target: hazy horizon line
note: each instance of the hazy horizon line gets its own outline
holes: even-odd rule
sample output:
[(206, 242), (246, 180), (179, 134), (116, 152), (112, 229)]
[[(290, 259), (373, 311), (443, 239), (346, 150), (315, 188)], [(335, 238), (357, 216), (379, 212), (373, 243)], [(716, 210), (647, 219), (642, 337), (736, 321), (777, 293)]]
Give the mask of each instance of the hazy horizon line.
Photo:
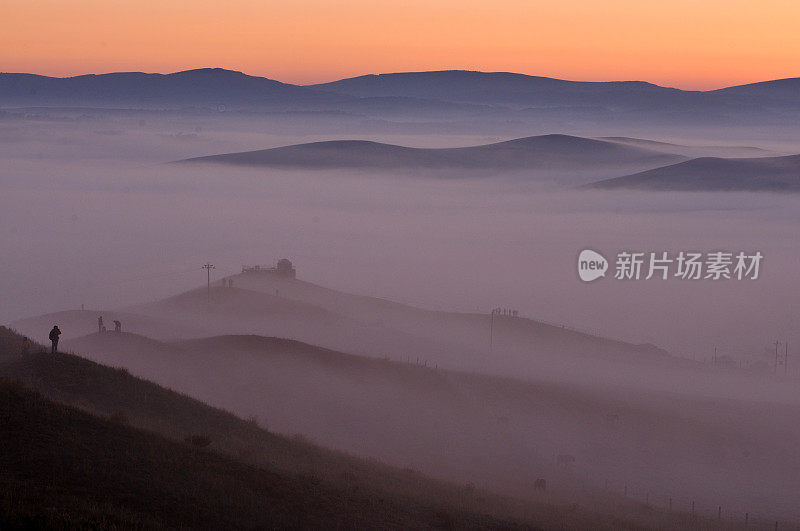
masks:
[(645, 83), (664, 88), (669, 88), (689, 92), (709, 92), (722, 89), (761, 83), (794, 79), (800, 79), (800, 73), (796, 76), (762, 79), (726, 85), (721, 85), (714, 88), (685, 88), (675, 85), (668, 85), (642, 79), (631, 78), (625, 79), (572, 79), (539, 74), (499, 70), (486, 70), (462, 68), (447, 68), (428, 70), (412, 70), (377, 72), (372, 72), (336, 78), (327, 81), (305, 82), (290, 82), (266, 75), (248, 73), (242, 70), (217, 66), (208, 66), (169, 71), (120, 70), (96, 72), (73, 73), (65, 75), (57, 75), (27, 71), (0, 71), (0, 74), (32, 75), (56, 79), (67, 79), (85, 76), (97, 76), (119, 74), (147, 74), (168, 75), (201, 70), (221, 70), (238, 73), (251, 77), (266, 79), (289, 85), (308, 88), (317, 85), (364, 77), (401, 74), (415, 74), (449, 72), (469, 72), (487, 74), (506, 74), (579, 83)]

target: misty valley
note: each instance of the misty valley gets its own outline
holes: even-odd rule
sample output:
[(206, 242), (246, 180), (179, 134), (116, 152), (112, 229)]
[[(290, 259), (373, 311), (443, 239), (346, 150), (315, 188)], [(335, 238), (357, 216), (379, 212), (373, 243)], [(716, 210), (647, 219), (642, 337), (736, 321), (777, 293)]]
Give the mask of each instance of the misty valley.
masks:
[[(163, 75), (130, 73), (61, 78), (0, 73), (0, 413), (0, 528), (40, 528), (651, 529), (796, 529), (800, 527), (800, 345), (798, 280), (800, 209), (800, 102), (797, 79), (708, 91), (684, 91), (636, 82), (582, 83), (514, 74), (450, 71), (364, 76), (302, 87), (218, 68)], [(685, 251), (705, 258), (709, 273), (688, 279), (671, 270), (648, 275), (648, 257), (683, 257)], [(641, 277), (623, 274), (619, 257), (638, 251), (644, 258)], [(760, 257), (760, 270), (736, 277), (736, 252)]]

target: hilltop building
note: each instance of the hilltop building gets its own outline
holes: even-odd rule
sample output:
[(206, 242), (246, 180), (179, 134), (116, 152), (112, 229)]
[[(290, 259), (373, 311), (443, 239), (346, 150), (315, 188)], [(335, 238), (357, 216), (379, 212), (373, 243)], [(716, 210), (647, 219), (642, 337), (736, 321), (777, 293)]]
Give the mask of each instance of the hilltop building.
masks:
[(261, 265), (247, 266), (242, 266), (242, 274), (272, 274), (292, 278), (296, 278), (296, 270), (293, 266), (292, 262), (285, 258), (281, 258), (274, 267)]

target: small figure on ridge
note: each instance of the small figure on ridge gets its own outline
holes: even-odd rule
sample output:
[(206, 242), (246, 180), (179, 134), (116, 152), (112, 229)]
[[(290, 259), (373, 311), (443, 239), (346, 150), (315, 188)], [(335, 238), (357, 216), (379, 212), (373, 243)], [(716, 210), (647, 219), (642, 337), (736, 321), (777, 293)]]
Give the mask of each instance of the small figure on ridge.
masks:
[(54, 326), (49, 335), (49, 339), (51, 340), (52, 345), (51, 349), (51, 353), (55, 354), (57, 352), (57, 348), (59, 340), (59, 336), (62, 334), (58, 326)]

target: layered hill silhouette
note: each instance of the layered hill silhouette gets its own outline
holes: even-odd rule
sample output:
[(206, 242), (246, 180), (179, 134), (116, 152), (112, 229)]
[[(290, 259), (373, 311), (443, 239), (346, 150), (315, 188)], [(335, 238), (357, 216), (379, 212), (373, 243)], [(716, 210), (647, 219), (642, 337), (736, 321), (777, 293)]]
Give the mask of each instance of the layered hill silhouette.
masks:
[(368, 141), (346, 140), (317, 142), (253, 151), (206, 156), (187, 159), (180, 162), (229, 164), (247, 166), (301, 169), (344, 169), (359, 168), (392, 169), (414, 168), (472, 170), (520, 170), (583, 169), (603, 167), (644, 166), (657, 166), (684, 160), (684, 156), (640, 146), (626, 145), (619, 142), (557, 134), (523, 138), (484, 145), (456, 148), (414, 148)]
[[(202, 328), (207, 336), (229, 333), (266, 335), (291, 338), (337, 350), (368, 356), (387, 357), (397, 360), (419, 359), (426, 363), (511, 374), (520, 371), (533, 374), (538, 370), (561, 370), (564, 359), (579, 358), (588, 363), (624, 363), (683, 366), (685, 362), (652, 345), (637, 345), (524, 318), (502, 317), (492, 320), (489, 315), (425, 310), (381, 299), (348, 294), (303, 281), (278, 275), (245, 273), (228, 278), (234, 282), (235, 288), (212, 288), (210, 303), (203, 288), (159, 301), (133, 307), (128, 311), (158, 319), (163, 319), (185, 326)], [(494, 327), (494, 342), (497, 354), (488, 359), (487, 352), (490, 327)]]
[(728, 158), (748, 158), (776, 156), (781, 154), (761, 148), (749, 146), (700, 145), (685, 145), (667, 142), (663, 142), (646, 139), (626, 137), (601, 137), (600, 140), (609, 141), (671, 154), (695, 158), (705, 156)]
[(602, 189), (618, 189), (622, 188), (644, 190), (677, 191), (751, 191), (796, 192), (800, 191), (800, 154), (791, 156), (729, 159), (710, 157), (703, 157), (664, 167), (648, 170), (634, 174), (593, 183), (587, 187)]
[(541, 121), (560, 118), (575, 121), (641, 121), (642, 117), (663, 123), (702, 125), (710, 122), (748, 124), (755, 122), (793, 124), (792, 112), (798, 111), (797, 79), (776, 80), (712, 91), (690, 91), (660, 86), (640, 81), (589, 82), (564, 80), (506, 72), (452, 71), (411, 72), (361, 76), (322, 84), (299, 86), (219, 68), (203, 68), (168, 74), (132, 72), (85, 75), (63, 78), (20, 73), (0, 73), (0, 105), (4, 107), (81, 107), (139, 109), (184, 109), (188, 107), (219, 110), (284, 111), (296, 112), (321, 111), (371, 116), (405, 115), (419, 117), (446, 114), (452, 118)]
[(310, 86), (318, 89), (356, 97), (412, 97), (454, 102), (514, 107), (520, 109), (556, 109), (571, 116), (568, 109), (580, 109), (584, 115), (599, 117), (635, 118), (630, 113), (646, 113), (650, 119), (669, 122), (698, 123), (704, 119), (731, 123), (756, 118), (788, 123), (788, 117), (782, 114), (788, 109), (798, 110), (800, 103), (797, 88), (800, 78), (776, 80), (710, 91), (693, 91), (664, 87), (641, 81), (623, 81), (595, 82), (573, 81), (505, 72), (454, 71), (441, 71), (371, 74)]
[[(683, 367), (688, 363), (652, 345), (638, 345), (520, 317), (503, 316), (492, 318), (486, 314), (432, 311), (377, 298), (344, 293), (301, 280), (270, 274), (245, 273), (225, 278), (234, 282), (234, 288), (211, 287), (210, 299), (204, 287), (154, 302), (124, 309), (123, 330), (168, 340), (225, 334), (253, 334), (291, 338), (328, 348), (360, 355), (406, 361), (417, 360), (432, 365), (508, 374), (536, 374), (571, 373), (565, 360), (579, 359), (603, 373), (617, 363), (656, 367), (665, 366)], [(114, 316), (114, 312), (71, 311), (68, 327), (62, 327), (65, 340), (97, 330), (97, 315)], [(30, 336), (44, 341), (44, 335), (65, 314), (55, 313), (13, 322), (12, 326)], [(495, 355), (487, 353), (490, 329), (494, 330)]]

